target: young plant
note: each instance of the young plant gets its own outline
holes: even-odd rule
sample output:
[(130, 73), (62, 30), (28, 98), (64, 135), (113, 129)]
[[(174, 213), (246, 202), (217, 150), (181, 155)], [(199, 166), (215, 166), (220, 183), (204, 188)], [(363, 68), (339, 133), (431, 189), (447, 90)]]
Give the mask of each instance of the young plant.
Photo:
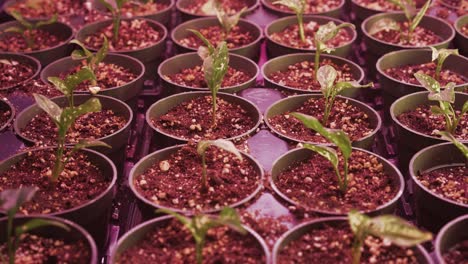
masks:
[(94, 54), (85, 47), (85, 45), (78, 40), (75, 39), (70, 42), (80, 46), (82, 50), (74, 50), (71, 55), (73, 60), (86, 60), (86, 65), (82, 68), (88, 68), (93, 74), (94, 78), (91, 77), (91, 83), (95, 87), (97, 82), (95, 78), (96, 74), (96, 70), (101, 62), (102, 62), (107, 55), (109, 48), (108, 40), (104, 34), (103, 37), (104, 39), (103, 46)]
[(412, 247), (424, 242), (432, 240), (432, 233), (422, 231), (399, 217), (392, 215), (385, 215), (377, 216), (372, 218), (363, 214), (362, 214), (355, 210), (351, 210), (348, 214), (348, 219), (350, 227), (354, 235), (354, 239), (352, 248), (353, 264), (359, 264), (360, 262), (362, 247), (367, 236), (372, 235), (391, 242), (392, 243), (401, 247)]
[(227, 37), (231, 31), (238, 23), (242, 15), (247, 9), (247, 7), (245, 7), (237, 13), (231, 16), (222, 9), (218, 9), (216, 13), (219, 22), (224, 30), (225, 35), (226, 39)]
[(438, 60), (437, 61), (437, 65), (435, 74), (434, 79), (439, 81), (440, 77), (440, 72), (441, 72), (444, 61), (451, 55), (457, 55), (459, 54), (457, 49), (445, 49), (443, 48), (439, 50), (433, 47), (430, 47), (432, 51), (432, 61)]
[(15, 216), (22, 204), (31, 200), (38, 189), (35, 187), (24, 187), (19, 189), (11, 189), (0, 192), (0, 211), (5, 212), (7, 216), (6, 243), (7, 245), (8, 261), (0, 258), (1, 263), (7, 263), (11, 264), (15, 263), (16, 250), (18, 249), (19, 243), (22, 235), (35, 229), (45, 226), (56, 226), (68, 231), (70, 231), (69, 227), (59, 222), (50, 220), (40, 219), (33, 219), (14, 229), (14, 236), (13, 233), (13, 221)]
[(343, 175), (340, 171), (339, 164), (339, 157), (335, 149), (330, 147), (318, 145), (307, 144), (303, 144), (303, 147), (313, 151), (330, 161), (334, 169), (338, 182), (338, 186), (343, 195), (346, 193), (348, 184), (348, 161), (352, 152), (352, 148), (350, 139), (343, 131), (339, 130), (333, 131), (326, 128), (321, 124), (319, 120), (311, 116), (296, 112), (291, 114), (293, 116), (301, 121), (306, 127), (315, 131), (337, 147), (340, 150), (343, 157), (343, 169), (342, 167)]
[(305, 32), (304, 28), (303, 17), (306, 5), (306, 0), (279, 0), (272, 3), (275, 5), (279, 4), (287, 7), (291, 10), (296, 13), (297, 21), (298, 19), (299, 32), (300, 38), (302, 42), (306, 42), (305, 36)]
[(443, 115), (445, 119), (445, 130), (453, 135), (460, 121), (464, 114), (468, 112), (468, 101), (465, 102), (461, 110), (460, 114), (457, 114), (452, 104), (455, 102), (455, 83), (451, 82), (446, 85), (445, 89), (441, 89), (440, 83), (431, 77), (422, 73), (423, 72), (419, 72), (414, 74), (415, 78), (419, 81), (421, 85), (429, 91), (428, 99), (432, 101), (438, 101), (440, 106), (431, 106), (431, 113), (438, 115)]
[(201, 191), (205, 193), (208, 188), (207, 179), (206, 153), (206, 151), (210, 146), (214, 146), (218, 148), (223, 149), (234, 154), (241, 162), (243, 160), (242, 156), (233, 143), (227, 140), (222, 139), (218, 139), (216, 140), (205, 140), (199, 141), (197, 147), (197, 152), (199, 156), (200, 154), (202, 161), (202, 178)]
[(220, 0), (208, 0), (201, 6), (200, 10), (206, 15), (217, 15), (217, 12), (220, 8), (222, 4)]
[(185, 226), (189, 230), (195, 241), (196, 247), (196, 258), (197, 264), (201, 264), (203, 261), (203, 257), (202, 253), (203, 249), (206, 239), (206, 235), (209, 230), (213, 228), (223, 226), (227, 226), (240, 233), (245, 235), (247, 232), (242, 225), (239, 217), (235, 210), (228, 207), (224, 207), (218, 216), (213, 216), (201, 214), (196, 215), (191, 218), (189, 218), (167, 209), (158, 209), (157, 212), (168, 214), (173, 216)]
[(128, 0), (115, 0), (115, 6), (105, 0), (99, 0), (99, 2), (103, 5), (111, 12), (113, 21), (113, 38), (114, 42), (117, 42), (119, 37), (118, 38), (122, 14), (121, 13), (121, 9), (123, 6)]
[(32, 31), (37, 29), (42, 26), (52, 24), (56, 22), (58, 17), (56, 13), (48, 20), (35, 23), (30, 22), (23, 18), (23, 16), (17, 11), (12, 11), (11, 14), (21, 25), (22, 26), (16, 26), (10, 27), (4, 30), (4, 32), (13, 32), (21, 34), (22, 36), (25, 40), (28, 48), (32, 48), (34, 44), (34, 37)]
[(468, 166), (468, 147), (464, 144), (459, 141), (450, 133), (446, 131), (438, 131), (438, 133), (442, 138), (451, 142), (457, 147), (464, 156), (466, 159), (466, 166)]

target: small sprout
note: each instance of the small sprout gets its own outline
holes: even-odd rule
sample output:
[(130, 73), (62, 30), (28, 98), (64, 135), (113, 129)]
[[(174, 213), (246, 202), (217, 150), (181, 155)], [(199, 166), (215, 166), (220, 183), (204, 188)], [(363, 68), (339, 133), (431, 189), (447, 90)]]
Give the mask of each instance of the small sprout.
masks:
[(48, 77), (48, 81), (49, 81), (54, 85), (56, 89), (63, 93), (66, 98), (67, 98), (70, 108), (74, 108), (74, 91), (77, 86), (81, 83), (87, 80), (96, 80), (96, 77), (93, 71), (88, 67), (84, 67), (74, 74), (66, 76), (63, 80), (58, 77)]
[(35, 23), (30, 22), (23, 18), (23, 16), (17, 11), (12, 11), (11, 14), (21, 25), (22, 26), (16, 27), (16, 26), (5, 29), (4, 32), (13, 32), (21, 34), (22, 36), (25, 40), (28, 48), (32, 48), (34, 45), (34, 38), (32, 32), (32, 31), (37, 29), (41, 27), (42, 26), (48, 25), (57, 22), (58, 17), (56, 13), (48, 20)]
[(189, 230), (195, 241), (196, 247), (196, 258), (197, 264), (201, 264), (203, 261), (203, 248), (206, 240), (206, 236), (208, 231), (213, 228), (222, 226), (226, 226), (244, 235), (248, 233), (242, 225), (239, 217), (234, 208), (224, 207), (218, 216), (213, 216), (209, 215), (201, 214), (196, 215), (191, 218), (182, 215), (172, 211), (168, 209), (158, 209), (157, 212), (171, 215), (180, 222)]
[(339, 188), (343, 195), (346, 194), (348, 182), (348, 161), (352, 152), (351, 142), (348, 136), (342, 130), (333, 131), (328, 129), (323, 126), (318, 119), (304, 114), (295, 112), (295, 113), (290, 114), (301, 121), (306, 127), (315, 131), (337, 147), (341, 152), (344, 160), (343, 169), (344, 172), (342, 176), (339, 167), (339, 158), (337, 152), (332, 148), (324, 146), (307, 144), (306, 142), (302, 147), (312, 150), (328, 160), (332, 164), (336, 174)]
[(460, 151), (464, 156), (466, 159), (467, 165), (468, 163), (468, 147), (459, 141), (450, 133), (446, 131), (438, 131), (437, 133), (444, 139), (449, 141), (453, 143)]
[(306, 0), (279, 0), (272, 3), (275, 5), (279, 4), (287, 7), (296, 13), (297, 21), (298, 19), (299, 32), (300, 38), (302, 42), (306, 42), (305, 35), (303, 20), (303, 17), (306, 5)]
[(111, 12), (113, 21), (113, 38), (114, 42), (118, 41), (119, 30), (121, 21), (121, 9), (123, 6), (128, 0), (115, 0), (115, 3), (116, 7), (114, 7), (114, 5), (110, 3), (105, 0), (99, 0), (99, 2), (103, 5)]
[(424, 242), (432, 240), (432, 233), (422, 231), (399, 217), (392, 215), (383, 215), (372, 218), (363, 214), (362, 214), (355, 210), (351, 210), (348, 214), (348, 219), (350, 227), (354, 235), (354, 239), (352, 251), (353, 260), (352, 264), (359, 264), (360, 262), (362, 247), (366, 237), (370, 235), (378, 237), (401, 247), (412, 247)]
[(205, 193), (208, 188), (207, 179), (206, 153), (206, 150), (211, 146), (215, 146), (218, 148), (223, 149), (234, 154), (241, 162), (243, 160), (242, 156), (233, 143), (227, 140), (222, 139), (218, 139), (216, 140), (205, 140), (199, 141), (197, 147), (197, 151), (198, 155), (200, 155), (202, 159), (202, 178), (201, 191)]
[[(88, 68), (92, 71), (94, 76), (96, 76), (96, 70), (101, 62), (104, 60), (107, 55), (109, 48), (109, 44), (107, 39), (105, 35), (103, 35), (104, 40), (103, 45), (96, 54), (94, 54), (86, 48), (84, 44), (79, 41), (75, 39), (69, 42), (77, 45), (81, 47), (81, 50), (74, 50), (71, 55), (73, 60), (86, 60), (86, 65), (82, 68)], [(91, 80), (93, 86), (96, 86), (97, 82), (95, 78)], [(96, 94), (91, 91), (90, 88), (91, 93)]]
[(245, 7), (237, 13), (233, 15), (229, 16), (224, 10), (218, 10), (216, 14), (219, 22), (221, 25), (225, 33), (226, 38), (227, 37), (232, 29), (233, 28), (237, 25), (243, 13), (248, 9)]
[(217, 15), (217, 10), (219, 10), (222, 3), (221, 4), (220, 0), (208, 0), (202, 6), (200, 10), (206, 15)]
[(444, 61), (451, 55), (459, 55), (459, 53), (457, 49), (445, 49), (443, 48), (439, 50), (433, 47), (430, 47), (432, 51), (432, 61), (438, 60), (437, 61), (437, 65), (435, 74), (434, 78), (435, 80), (439, 80), (440, 76), (440, 72), (441, 72)]

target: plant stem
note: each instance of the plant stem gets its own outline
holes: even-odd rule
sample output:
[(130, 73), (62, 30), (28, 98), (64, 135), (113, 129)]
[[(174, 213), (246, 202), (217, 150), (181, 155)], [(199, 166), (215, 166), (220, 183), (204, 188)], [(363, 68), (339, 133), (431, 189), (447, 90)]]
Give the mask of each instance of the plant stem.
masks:
[(321, 46), (319, 42), (316, 42), (316, 49), (314, 65), (315, 77), (316, 81), (317, 79), (317, 75), (320, 64), (320, 62)]
[(58, 144), (56, 154), (56, 158), (54, 166), (52, 173), (52, 182), (56, 182), (57, 181), (59, 176), (63, 169), (63, 162), (62, 162), (65, 144), (65, 135), (59, 135)]
[(437, 81), (439, 81), (440, 75), (440, 73), (442, 69), (442, 63), (439, 62), (441, 61), (438, 61), (434, 78)]
[(306, 41), (305, 36), (303, 20), (303, 15), (298, 13), (297, 16), (298, 23), (299, 29), (300, 38), (302, 42), (305, 42)]
[(217, 126), (216, 118), (217, 102), (216, 97), (217, 99), (217, 92), (216, 94), (215, 89), (212, 89), (212, 126), (213, 128)]
[(121, 19), (120, 10), (116, 10), (114, 16), (113, 25), (113, 29), (114, 37), (113, 35), (114, 42), (117, 42), (118, 40), (119, 31)]
[(344, 169), (343, 182), (343, 186), (342, 191), (344, 195), (347, 191), (348, 181), (348, 160), (346, 159), (344, 159)]
[(361, 254), (362, 240), (357, 237), (355, 237), (353, 242), (352, 251), (352, 259), (353, 257), (352, 263), (355, 264), (360, 264)]
[(203, 260), (203, 250), (204, 242), (203, 240), (197, 243), (196, 244), (196, 258), (197, 264), (202, 264)]
[(202, 192), (206, 192), (207, 188), (207, 176), (206, 159), (206, 155), (204, 152), (202, 155), (202, 181), (201, 190)]
[(15, 257), (15, 253), (13, 249), (12, 238), (13, 220), (14, 216), (15, 215), (10, 213), (9, 215), (8, 213), (7, 232), (7, 244), (8, 250), (9, 264), (14, 264)]

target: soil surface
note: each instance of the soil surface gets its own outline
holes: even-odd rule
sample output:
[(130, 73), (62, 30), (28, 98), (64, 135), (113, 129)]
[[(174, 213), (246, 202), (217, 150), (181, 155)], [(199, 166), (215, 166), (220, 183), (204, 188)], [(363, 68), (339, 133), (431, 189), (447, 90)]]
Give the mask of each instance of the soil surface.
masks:
[[(90, 262), (91, 254), (89, 247), (84, 241), (80, 240), (72, 243), (59, 239), (48, 238), (30, 234), (25, 234), (21, 239), (21, 241), (15, 255), (15, 263), (76, 263), (76, 264), (80, 263), (84, 264)], [(8, 259), (7, 248), (6, 244), (0, 245), (0, 260)]]
[[(230, 15), (237, 13), (242, 10), (242, 8), (246, 7), (249, 8), (249, 1), (247, 0), (221, 0), (221, 5), (226, 13)], [(206, 0), (193, 0), (188, 3), (188, 4), (183, 10), (189, 13), (193, 14), (202, 15), (206, 15), (201, 8), (208, 1)]]
[(100, 36), (103, 34), (109, 39), (109, 51), (116, 51), (135, 50), (145, 48), (153, 45), (160, 41), (164, 37), (162, 31), (156, 30), (147, 22), (145, 20), (137, 19), (132, 20), (122, 20), (119, 30), (119, 37), (117, 41), (114, 40), (113, 35), (113, 26), (111, 22), (107, 27), (102, 28), (97, 32), (86, 37), (84, 42), (87, 46), (97, 50), (103, 46), (103, 38)]
[(0, 90), (0, 96), (4, 97), (15, 96), (22, 96), (33, 97), (33, 93), (41, 94), (50, 98), (62, 95), (62, 93), (56, 89), (56, 88), (49, 84), (45, 84), (41, 81), (36, 79), (32, 79), (25, 82), (14, 88), (5, 90)]
[(8, 121), (10, 118), (12, 114), (10, 109), (3, 103), (1, 103), (0, 106), (0, 128), (4, 126)]
[[(441, 115), (434, 115), (431, 111), (429, 105), (419, 105), (416, 109), (400, 114), (397, 118), (403, 125), (426, 135), (440, 137), (436, 132), (436, 130), (441, 131), (445, 131), (445, 118)], [(461, 119), (455, 131), (455, 137), (461, 140), (468, 140), (468, 113), (465, 113)], [(456, 114), (461, 114), (458, 110)]]
[[(304, 102), (300, 107), (273, 117), (269, 119), (271, 126), (281, 133), (297, 140), (309, 142), (322, 143), (328, 143), (328, 141), (314, 131), (304, 126), (303, 123), (289, 114), (293, 112), (298, 112), (313, 116), (321, 120), (323, 118), (325, 106), (325, 100), (322, 98), (312, 98)], [(365, 113), (357, 107), (352, 105), (345, 100), (341, 99), (336, 99), (330, 114), (327, 126), (332, 129), (341, 129), (350, 137), (351, 141), (356, 141), (370, 134), (374, 128), (371, 128), (369, 118), (366, 113)]]
[(422, 173), (416, 177), (420, 182), (423, 185), (430, 190), (446, 198), (459, 203), (464, 204), (468, 204), (468, 184), (467, 180), (468, 172), (468, 168), (465, 166), (454, 166), (450, 167), (441, 168)]
[[(291, 199), (308, 208), (325, 211), (343, 214), (354, 208), (355, 209), (366, 211), (374, 210), (378, 207), (383, 205), (394, 198), (399, 189), (399, 182), (388, 175), (384, 172), (383, 165), (376, 157), (358, 150), (354, 150), (349, 160), (348, 188), (345, 195), (339, 190), (338, 185), (337, 177), (333, 168), (330, 162), (321, 156), (311, 151), (311, 156), (302, 161), (294, 163), (278, 175), (275, 183), (279, 190)], [(340, 158), (340, 172), (343, 176), (343, 160), (339, 151), (338, 151)]]
[(217, 126), (212, 128), (212, 100), (211, 96), (202, 96), (182, 103), (175, 107), (165, 114), (157, 118), (152, 119), (152, 124), (167, 133), (181, 138), (197, 140), (206, 139), (231, 138), (245, 133), (254, 127), (255, 123), (251, 116), (239, 105), (230, 103), (218, 97), (217, 100), (217, 115), (216, 113)]
[(457, 244), (448, 251), (443, 254), (443, 258), (446, 263), (447, 264), (461, 264), (465, 263), (465, 264), (468, 259), (468, 240), (465, 240)]
[(125, 3), (124, 4), (121, 10), (123, 16), (125, 17), (142, 16), (154, 14), (167, 8), (168, 6), (167, 4), (163, 3), (153, 2), (135, 1), (129, 1)]
[(0, 38), (0, 51), (11, 52), (28, 52), (48, 49), (57, 46), (63, 42), (63, 40), (61, 40), (56, 36), (52, 34), (47, 31), (40, 29), (35, 29), (30, 31), (26, 31), (24, 34), (27, 36), (31, 36), (33, 40), (33, 43), (31, 47), (28, 47), (27, 43), (24, 37), (20, 34), (11, 32), (3, 34)]
[[(188, 263), (196, 263), (195, 242), (189, 231), (176, 220), (173, 219), (166, 222), (161, 226), (150, 231), (139, 244), (131, 247), (117, 258), (117, 263), (173, 263), (177, 264)], [(262, 247), (252, 235), (243, 235), (224, 226), (210, 229), (207, 234), (205, 244), (203, 248), (203, 263), (264, 263), (266, 260)]]
[(443, 40), (431, 30), (423, 27), (419, 26), (413, 31), (410, 42), (407, 38), (408, 30), (408, 22), (407, 21), (403, 22), (397, 22), (402, 30), (403, 36), (401, 35), (399, 31), (393, 30), (383, 30), (376, 33), (372, 36), (384, 42), (399, 45), (414, 47), (423, 47), (439, 43)]
[(144, 197), (153, 202), (155, 206), (164, 206), (179, 209), (185, 211), (203, 211), (217, 209), (234, 204), (246, 198), (256, 190), (260, 183), (260, 175), (257, 173), (255, 165), (245, 157), (242, 162), (232, 154), (214, 147), (210, 147), (206, 152), (207, 178), (208, 191), (201, 191), (202, 169), (201, 157), (197, 153), (195, 143), (191, 144), (184, 146), (165, 160), (158, 161), (151, 166), (146, 172), (134, 178), (135, 189)]
[[(320, 84), (316, 81), (315, 76), (315, 71), (314, 67), (315, 63), (312, 61), (304, 61), (290, 65), (289, 65), (287, 69), (283, 71), (279, 71), (271, 73), (268, 77), (270, 80), (277, 84), (303, 90), (321, 90)], [(350, 81), (356, 81), (356, 78), (352, 75), (351, 68), (349, 64), (338, 65), (334, 63), (328, 59), (322, 59), (319, 66), (329, 65), (334, 67), (337, 72), (337, 77), (335, 82)]]
[[(279, 252), (279, 259), (278, 263), (310, 263), (311, 260), (320, 260), (320, 263), (352, 263), (352, 253), (353, 235), (347, 223), (343, 222), (332, 226), (326, 225), (310, 230), (295, 240), (291, 242)], [(387, 243), (376, 237), (368, 236), (364, 242), (361, 263), (418, 263), (416, 256), (416, 250), (413, 248), (401, 248)]]
[(286, 220), (285, 217), (273, 218), (275, 217), (262, 217), (251, 213), (245, 212), (241, 215), (242, 223), (250, 227), (258, 233), (265, 241), (270, 249), (271, 250), (273, 249), (274, 245), (278, 239), (281, 235), (288, 231), (288, 226), (284, 224), (283, 220)]
[[(316, 21), (311, 21), (304, 25), (304, 30), (306, 41), (304, 42), (301, 41), (299, 33), (299, 28), (298, 24), (294, 24), (287, 27), (281, 32), (275, 32), (271, 34), (270, 38), (275, 41), (284, 45), (291, 47), (305, 49), (316, 49), (315, 44), (314, 38), (317, 31), (320, 25)], [(326, 42), (327, 46), (333, 48), (339, 47), (345, 45), (351, 41), (353, 36), (349, 33), (347, 29), (344, 28), (339, 30), (338, 34), (332, 39)]]
[[(362, 6), (366, 7), (370, 9), (381, 11), (399, 11), (400, 9), (399, 7), (392, 3), (386, 0), (355, 0), (353, 1), (361, 6)], [(416, 6), (419, 8), (423, 6), (425, 2), (424, 0), (416, 0)]]
[(60, 16), (66, 15), (73, 14), (82, 9), (83, 9), (83, 0), (58, 0), (54, 1), (42, 0), (37, 0), (33, 1), (29, 0), (24, 0), (20, 1), (17, 1), (6, 9), (9, 13), (15, 10), (21, 13), (23, 17), (28, 18), (47, 18), (51, 17), (55, 14), (58, 14)]
[[(304, 14), (310, 14), (321, 13), (329, 11), (338, 7), (344, 0), (306, 0), (306, 5), (305, 9)], [(275, 5), (272, 4), (273, 0), (269, 0), (271, 1), (268, 1), (268, 5), (272, 6), (274, 9), (278, 9), (282, 11), (287, 11), (292, 12), (288, 7), (279, 4)]]
[(0, 89), (15, 86), (19, 84), (34, 75), (36, 68), (32, 66), (27, 64), (23, 64), (17, 61), (13, 60), (4, 59), (0, 59), (0, 72), (2, 73), (0, 76)]
[[(255, 40), (253, 34), (247, 30), (243, 29), (238, 25), (232, 28), (232, 29), (227, 36), (225, 32), (222, 27), (217, 25), (204, 28), (198, 30), (204, 37), (208, 39), (213, 46), (217, 46), (221, 41), (226, 41), (227, 47), (230, 49), (238, 48), (247, 45), (251, 43)], [(178, 41), (180, 45), (192, 48), (197, 48), (204, 45), (202, 41), (192, 33), (189, 36)]]
[(27, 215), (30, 214), (49, 214), (73, 208), (81, 205), (97, 197), (107, 189), (112, 179), (106, 179), (98, 168), (93, 165), (84, 152), (79, 151), (72, 155), (65, 167), (58, 180), (55, 185), (51, 181), (52, 170), (55, 162), (55, 150), (47, 150), (30, 151), (25, 157), (0, 175), (0, 190), (15, 189), (25, 186), (35, 186), (39, 188), (32, 200), (20, 207), (19, 213)]

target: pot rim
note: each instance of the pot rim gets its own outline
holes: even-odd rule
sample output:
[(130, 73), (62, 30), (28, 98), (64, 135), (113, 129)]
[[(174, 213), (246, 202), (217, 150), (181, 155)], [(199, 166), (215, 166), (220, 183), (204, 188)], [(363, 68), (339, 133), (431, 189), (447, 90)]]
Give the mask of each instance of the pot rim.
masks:
[(11, 114), (9, 118), (4, 125), (0, 127), (0, 132), (3, 132), (12, 122), (16, 114), (16, 110), (12, 103), (7, 100), (3, 99), (5, 98), (0, 98), (0, 104), (4, 104), (8, 106), (10, 110)]
[[(274, 8), (276, 7), (271, 3), (273, 1), (265, 0), (261, 0), (262, 5), (267, 9), (276, 12), (288, 15), (294, 15), (296, 14), (292, 11), (288, 10), (282, 10), (278, 8)], [(331, 9), (327, 11), (316, 13), (304, 13), (304, 15), (322, 15), (328, 13), (333, 12), (342, 8), (343, 8), (346, 2), (345, 0), (339, 0), (342, 2), (335, 8)]]
[(468, 39), (468, 36), (465, 36), (461, 31), (461, 24), (460, 24), (462, 20), (466, 19), (468, 22), (468, 13), (462, 16), (458, 17), (454, 23), (454, 27), (457, 34), (461, 36), (465, 39)]
[(441, 248), (442, 239), (447, 231), (455, 225), (465, 220), (468, 220), (468, 214), (465, 214), (454, 219), (444, 225), (439, 232), (434, 242), (435, 251), (436, 259), (438, 259), (440, 263), (443, 263), (443, 258)]
[(21, 85), (37, 77), (40, 73), (42, 69), (41, 62), (40, 64), (39, 60), (31, 56), (24, 53), (4, 52), (0, 52), (0, 57), (1, 59), (4, 55), (11, 56), (16, 57), (14, 56), (22, 57), (26, 58), (32, 62), (31, 66), (35, 67), (36, 68), (33, 74), (33, 75), (26, 79), (15, 84), (5, 87), (0, 88), (0, 91), (5, 90), (11, 89)]
[[(214, 15), (200, 14), (199, 14), (188, 12), (188, 10), (183, 8), (180, 3), (185, 1), (183, 0), (178, 0), (180, 1), (176, 1), (176, 8), (178, 12), (180, 12), (185, 15), (200, 17), (215, 17)], [(255, 3), (251, 6), (249, 6), (247, 10), (246, 9), (245, 14), (248, 14), (252, 12), (260, 5), (260, 1), (259, 0), (255, 0)], [(190, 21), (192, 20), (187, 20)]]

